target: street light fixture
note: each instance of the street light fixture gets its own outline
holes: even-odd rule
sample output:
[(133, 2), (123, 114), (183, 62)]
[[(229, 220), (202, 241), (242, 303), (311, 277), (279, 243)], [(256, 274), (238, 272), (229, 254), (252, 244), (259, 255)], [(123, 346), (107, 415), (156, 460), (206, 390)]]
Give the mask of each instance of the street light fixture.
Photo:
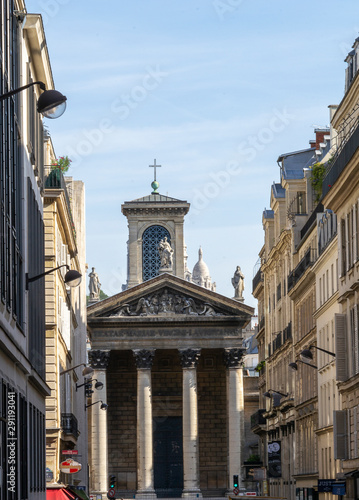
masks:
[(297, 371), (298, 369), (297, 361), (298, 363), (298, 361), (308, 366), (310, 366), (315, 369), (317, 369), (319, 368), (315, 365), (308, 363), (305, 362), (300, 359), (298, 359), (294, 362), (289, 363), (289, 368), (293, 371)]
[(308, 364), (313, 360), (313, 355), (311, 351), (312, 348), (314, 348), (326, 353), (334, 357), (336, 357), (336, 354), (332, 352), (314, 345), (310, 345), (308, 349), (304, 349), (300, 354), (301, 361)]
[(88, 366), (84, 363), (81, 363), (71, 368), (64, 370), (60, 372), (60, 375), (62, 375), (76, 369), (77, 368), (81, 366), (83, 366), (85, 367), (82, 372), (82, 375), (85, 376), (90, 374), (94, 372), (93, 368)]
[(17, 89), (11, 91), (0, 96), (0, 102), (11, 96), (16, 94), (34, 85), (38, 84), (44, 92), (40, 96), (38, 100), (37, 107), (37, 111), (45, 117), (50, 119), (54, 119), (60, 117), (64, 112), (66, 108), (66, 102), (67, 98), (62, 94), (58, 91), (54, 90), (46, 90), (46, 87), (44, 83), (40, 81), (36, 81), (28, 84)]
[(76, 384), (76, 392), (77, 390), (77, 389), (83, 386), (86, 386), (86, 388), (90, 388), (92, 387), (92, 383), (96, 380), (95, 389), (100, 390), (102, 390), (104, 386), (104, 384), (96, 379), (90, 379), (81, 384), (80, 385)]
[(26, 273), (26, 290), (30, 289), (29, 288), (29, 283), (37, 280), (65, 266), (68, 270), (64, 278), (65, 284), (73, 288), (78, 286), (81, 282), (82, 276), (79, 272), (75, 270), (71, 270), (67, 264), (64, 264), (45, 272), (33, 277), (29, 278), (28, 273)]
[(275, 394), (278, 394), (282, 396), (282, 397), (286, 397), (290, 394), (285, 394), (281, 392), (270, 389), (262, 395), (267, 398), (272, 398), (272, 396), (271, 392)]
[(100, 400), (98, 401), (97, 401), (88, 405), (85, 405), (85, 410), (89, 407), (90, 407), (98, 403), (102, 403), (100, 409), (107, 411), (106, 410), (108, 409), (108, 405), (101, 400)]

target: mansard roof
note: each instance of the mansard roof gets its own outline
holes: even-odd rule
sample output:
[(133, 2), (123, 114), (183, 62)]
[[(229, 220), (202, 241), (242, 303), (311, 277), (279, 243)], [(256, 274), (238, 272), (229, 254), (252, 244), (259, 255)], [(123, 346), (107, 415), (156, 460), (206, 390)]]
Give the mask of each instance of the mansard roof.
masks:
[(263, 219), (274, 219), (274, 211), (270, 209), (265, 209), (263, 212)]
[(277, 161), (282, 163), (281, 169), (283, 178), (289, 180), (298, 179), (302, 179), (304, 175), (303, 169), (310, 167), (312, 163), (316, 161), (315, 150), (314, 148), (308, 148), (308, 149), (292, 152), (280, 155)]
[(274, 183), (273, 181), (272, 189), (272, 193), (275, 199), (276, 198), (285, 198), (286, 191), (285, 190), (279, 183)]

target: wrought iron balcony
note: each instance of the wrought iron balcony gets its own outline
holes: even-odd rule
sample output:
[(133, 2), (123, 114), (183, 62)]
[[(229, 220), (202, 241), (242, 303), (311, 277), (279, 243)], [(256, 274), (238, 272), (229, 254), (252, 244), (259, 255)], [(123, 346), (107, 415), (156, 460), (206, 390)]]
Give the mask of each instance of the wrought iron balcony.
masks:
[(252, 281), (252, 291), (254, 292), (256, 288), (259, 284), (260, 283), (264, 281), (263, 274), (260, 267), (260, 269), (257, 272)]
[(47, 172), (45, 179), (45, 189), (59, 189), (63, 190), (65, 197), (69, 213), (73, 231), (75, 239), (76, 241), (76, 233), (73, 220), (70, 200), (65, 180), (62, 172), (59, 168), (55, 168)]
[[(335, 159), (323, 180), (322, 191), (323, 198), (329, 191), (338, 179), (345, 168), (353, 157), (359, 146), (359, 130), (358, 117), (354, 112), (353, 117), (355, 117), (348, 128), (347, 119), (345, 120), (344, 124), (348, 129), (348, 131), (341, 141), (337, 150)], [(339, 137), (341, 134), (339, 130)]]
[(78, 422), (75, 416), (71, 413), (62, 413), (61, 416), (61, 428), (64, 433), (69, 435), (73, 435), (76, 439), (77, 438), (79, 434), (78, 427)]
[(263, 416), (263, 412), (264, 413), (267, 411), (264, 409), (260, 409), (255, 412), (255, 413), (251, 415), (250, 419), (251, 425), (251, 429), (252, 429), (258, 426), (265, 426), (266, 424), (266, 420)]
[(288, 279), (288, 293), (301, 278), (307, 269), (313, 265), (316, 259), (316, 249), (309, 248), (304, 256), (295, 269), (289, 274)]

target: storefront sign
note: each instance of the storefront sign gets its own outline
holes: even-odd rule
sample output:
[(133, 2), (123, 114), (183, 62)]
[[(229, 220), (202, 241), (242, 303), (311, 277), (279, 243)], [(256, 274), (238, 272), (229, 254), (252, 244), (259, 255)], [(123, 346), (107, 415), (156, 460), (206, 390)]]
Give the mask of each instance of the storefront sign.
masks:
[(318, 479), (318, 492), (321, 493), (331, 493), (337, 495), (345, 495), (346, 491), (345, 486), (345, 481), (338, 481), (334, 479)]

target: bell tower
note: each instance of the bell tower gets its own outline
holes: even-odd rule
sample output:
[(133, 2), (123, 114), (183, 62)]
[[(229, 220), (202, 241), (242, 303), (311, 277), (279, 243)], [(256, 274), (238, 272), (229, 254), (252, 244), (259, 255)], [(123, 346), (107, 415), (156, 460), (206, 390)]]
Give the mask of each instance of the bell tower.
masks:
[(133, 287), (158, 275), (161, 264), (161, 260), (158, 248), (160, 241), (166, 238), (173, 251), (172, 258), (172, 273), (185, 280), (185, 255), (184, 232), (184, 217), (188, 213), (190, 205), (187, 201), (183, 201), (163, 195), (157, 192), (159, 185), (156, 179), (156, 168), (161, 166), (155, 162), (149, 167), (154, 167), (154, 180), (151, 185), (153, 190), (150, 195), (123, 203), (121, 207), (122, 213), (127, 217), (129, 230), (128, 251), (127, 288)]

